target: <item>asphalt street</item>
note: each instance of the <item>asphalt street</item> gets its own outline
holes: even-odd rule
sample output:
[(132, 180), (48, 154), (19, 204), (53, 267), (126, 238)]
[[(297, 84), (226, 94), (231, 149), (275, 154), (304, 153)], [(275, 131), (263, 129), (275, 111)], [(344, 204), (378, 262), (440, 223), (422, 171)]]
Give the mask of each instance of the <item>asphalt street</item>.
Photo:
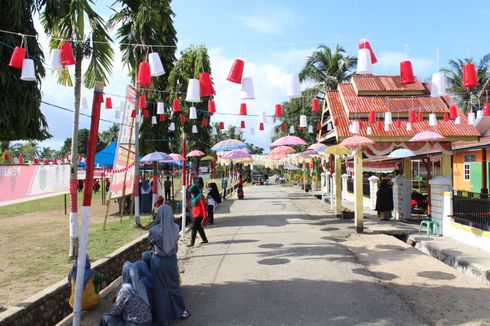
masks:
[(385, 286), (368, 272), (359, 272), (366, 269), (351, 252), (331, 236), (339, 230), (324, 228), (330, 218), (324, 205), (322, 209), (326, 214), (311, 214), (319, 211), (318, 207), (313, 207), (306, 202), (312, 200), (289, 189), (276, 185), (245, 187), (245, 200), (232, 200), (221, 207), (213, 225), (205, 229), (210, 243), (191, 248), (184, 260), (179, 263), (182, 271), (184, 297), (192, 315), (188, 320), (176, 323), (180, 325), (423, 325), (424, 321), (396, 292)]

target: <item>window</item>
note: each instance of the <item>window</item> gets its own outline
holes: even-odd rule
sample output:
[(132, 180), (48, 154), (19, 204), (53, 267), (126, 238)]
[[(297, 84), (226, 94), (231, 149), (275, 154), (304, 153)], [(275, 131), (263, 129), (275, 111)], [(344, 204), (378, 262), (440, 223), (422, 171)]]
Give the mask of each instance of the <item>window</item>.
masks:
[(476, 162), (476, 155), (474, 154), (466, 154), (468, 155), (464, 155), (464, 160), (465, 164), (467, 162)]
[(470, 165), (469, 163), (465, 163), (464, 166), (464, 180), (470, 180)]

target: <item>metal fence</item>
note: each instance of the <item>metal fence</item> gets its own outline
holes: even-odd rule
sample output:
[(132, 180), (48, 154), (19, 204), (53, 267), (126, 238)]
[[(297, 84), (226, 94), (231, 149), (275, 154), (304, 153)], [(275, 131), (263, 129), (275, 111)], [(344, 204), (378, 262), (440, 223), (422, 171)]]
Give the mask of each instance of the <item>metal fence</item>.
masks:
[[(363, 196), (369, 198), (370, 196), (370, 186), (369, 182), (363, 182)], [(347, 191), (350, 193), (354, 193), (354, 181), (352, 178), (348, 178), (347, 181)]]
[(453, 191), (453, 216), (456, 222), (484, 230), (489, 230), (490, 220), (490, 200), (488, 194), (483, 194), (464, 191)]

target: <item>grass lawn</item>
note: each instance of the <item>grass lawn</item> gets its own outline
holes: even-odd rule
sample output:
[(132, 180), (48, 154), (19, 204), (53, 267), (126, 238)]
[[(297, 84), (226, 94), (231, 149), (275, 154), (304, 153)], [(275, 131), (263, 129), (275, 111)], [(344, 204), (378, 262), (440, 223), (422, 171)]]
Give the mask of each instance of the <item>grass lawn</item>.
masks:
[[(64, 212), (65, 198), (64, 194), (56, 196), (19, 203), (0, 207), (0, 218), (16, 216), (29, 213), (36, 212), (41, 212), (57, 210)], [(92, 201), (93, 205), (101, 203), (102, 195), (100, 191), (93, 195)], [(69, 198), (69, 193), (66, 196), (67, 213), (69, 214), (70, 207)], [(83, 193), (79, 192), (78, 195), (78, 203), (81, 204), (83, 197)]]

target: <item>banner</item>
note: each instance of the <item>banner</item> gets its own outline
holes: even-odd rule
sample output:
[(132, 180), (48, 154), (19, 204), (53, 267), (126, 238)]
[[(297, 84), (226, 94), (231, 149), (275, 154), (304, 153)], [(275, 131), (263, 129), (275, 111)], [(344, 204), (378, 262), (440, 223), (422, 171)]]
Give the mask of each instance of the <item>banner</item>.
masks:
[(135, 148), (135, 129), (134, 118), (131, 117), (131, 113), (135, 106), (135, 88), (128, 86), (127, 94), (125, 104), (121, 113), (121, 122), (113, 169), (119, 171), (125, 171), (122, 173), (114, 173), (112, 176), (110, 191), (111, 198), (117, 198), (122, 197), (124, 187), (125, 189), (125, 195), (131, 194), (133, 190), (134, 176)]
[(0, 166), (0, 206), (23, 202), (31, 200), (69, 193), (70, 166), (66, 164), (62, 165), (55, 165), (10, 165)]

